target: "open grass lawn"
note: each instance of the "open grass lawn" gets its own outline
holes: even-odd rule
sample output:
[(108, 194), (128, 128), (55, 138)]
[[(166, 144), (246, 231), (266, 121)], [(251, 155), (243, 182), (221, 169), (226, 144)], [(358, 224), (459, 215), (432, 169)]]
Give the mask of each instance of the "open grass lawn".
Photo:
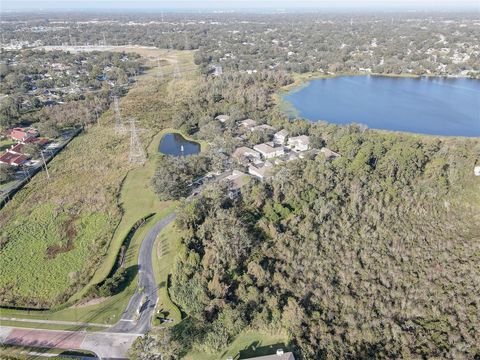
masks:
[[(0, 239), (2, 243), (0, 255), (0, 304), (24, 307), (50, 307), (64, 303), (71, 297), (72, 301), (80, 299), (85, 292), (85, 284), (94, 284), (103, 280), (110, 270), (125, 236), (136, 221), (151, 213), (166, 213), (171, 210), (171, 203), (160, 203), (149, 187), (150, 178), (154, 170), (156, 149), (158, 137), (153, 138), (161, 129), (169, 126), (172, 110), (169, 103), (177, 94), (170, 91), (180, 86), (157, 80), (152, 70), (139, 79), (139, 83), (120, 101), (123, 117), (135, 116), (140, 127), (146, 130), (140, 135), (144, 144), (149, 143), (149, 160), (145, 166), (134, 168), (128, 163), (128, 153), (129, 139), (127, 135), (115, 134), (112, 111), (108, 111), (99, 118), (99, 124), (92, 126), (72, 141), (49, 165), (51, 179), (47, 179), (44, 173), (40, 173), (0, 211)], [(120, 314), (130, 295), (124, 292), (110, 301), (74, 310), (70, 308), (46, 314), (34, 314), (36, 318), (98, 322), (114, 322), (113, 315)], [(191, 53), (179, 55), (179, 61), (193, 63)], [(14, 316), (28, 313), (2, 310), (1, 316)], [(178, 79), (179, 84), (187, 80)]]
[(230, 344), (228, 348), (216, 354), (209, 354), (192, 351), (187, 354), (184, 358), (186, 360), (223, 360), (229, 357), (233, 357), (236, 360), (260, 356), (275, 354), (276, 350), (281, 348), (286, 352), (288, 349), (288, 340), (286, 336), (282, 334), (270, 334), (258, 331), (248, 331), (238, 335), (236, 339)]
[(7, 139), (0, 139), (0, 152), (6, 151), (9, 148), (14, 144), (17, 142), (15, 142), (9, 138), (5, 138)]

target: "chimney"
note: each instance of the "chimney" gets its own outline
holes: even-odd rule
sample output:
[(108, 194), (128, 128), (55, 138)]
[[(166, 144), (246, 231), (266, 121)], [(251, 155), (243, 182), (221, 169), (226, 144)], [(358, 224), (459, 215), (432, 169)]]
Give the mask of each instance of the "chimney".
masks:
[(285, 354), (284, 353), (283, 349), (277, 349), (276, 354), (277, 356), (281, 356)]

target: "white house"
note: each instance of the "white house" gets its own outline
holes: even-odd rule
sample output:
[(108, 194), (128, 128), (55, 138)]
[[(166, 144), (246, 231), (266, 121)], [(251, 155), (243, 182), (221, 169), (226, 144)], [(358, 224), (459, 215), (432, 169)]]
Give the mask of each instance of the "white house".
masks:
[(301, 136), (294, 137), (290, 137), (288, 140), (288, 144), (293, 150), (298, 151), (305, 151), (309, 149), (309, 137), (305, 135), (301, 135)]
[(248, 129), (250, 129), (256, 126), (257, 124), (257, 122), (252, 119), (244, 119), (246, 120), (239, 121), (238, 124), (240, 126), (242, 126)]
[(271, 144), (262, 143), (264, 144), (259, 144), (254, 146), (254, 150), (258, 151), (265, 159), (268, 159), (284, 155), (284, 147), (282, 146), (271, 146), (275, 144), (269, 143)]
[(475, 176), (480, 176), (480, 166), (475, 166), (474, 168), (474, 172)]
[(255, 162), (261, 159), (261, 154), (257, 151), (244, 146), (237, 148), (232, 155), (233, 158), (240, 162), (249, 161)]
[(254, 131), (271, 131), (276, 129), (271, 126), (266, 124), (261, 124), (263, 125), (259, 125), (252, 128), (251, 129), (252, 133)]
[(261, 180), (267, 179), (273, 175), (273, 164), (268, 161), (260, 165), (254, 166), (255, 165), (250, 165), (248, 169), (249, 174), (253, 175), (260, 179)]
[(221, 122), (222, 123), (224, 123), (230, 119), (230, 116), (229, 115), (221, 114), (222, 115), (218, 115), (215, 119)]
[(281, 130), (274, 134), (274, 142), (278, 144), (284, 145), (286, 141), (288, 135), (288, 131), (284, 129)]

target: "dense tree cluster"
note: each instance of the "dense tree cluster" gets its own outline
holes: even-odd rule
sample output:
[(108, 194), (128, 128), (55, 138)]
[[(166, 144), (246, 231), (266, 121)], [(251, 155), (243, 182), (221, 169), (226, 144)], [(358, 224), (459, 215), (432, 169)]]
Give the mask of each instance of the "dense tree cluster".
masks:
[[(44, 120), (59, 125), (66, 123), (73, 125), (88, 123), (84, 116), (90, 117), (98, 113), (105, 105), (105, 101), (110, 102), (109, 96), (113, 93), (120, 94), (125, 91), (124, 87), (134, 75), (143, 72), (143, 63), (138, 54), (131, 54), (108, 52), (98, 52), (72, 53), (60, 51), (28, 50), (19, 51), (4, 51), (0, 53), (0, 91), (3, 95), (0, 99), (0, 127), (7, 128), (21, 122), (40, 121)], [(46, 108), (43, 115), (34, 112)]]
[[(255, 184), (243, 190), (243, 199), (232, 202), (221, 189), (213, 188), (185, 206), (178, 214), (178, 224), (186, 233), (176, 262), (171, 291), (173, 300), (182, 307), (196, 327), (195, 335), (185, 344), (214, 352), (225, 346), (238, 332), (247, 327), (287, 330), (300, 358), (403, 358), (420, 357), (471, 358), (479, 352), (478, 339), (480, 324), (477, 295), (480, 289), (477, 246), (480, 236), (477, 220), (480, 216), (478, 182), (471, 171), (480, 154), (480, 142), (473, 140), (453, 140), (421, 139), (408, 135), (392, 135), (368, 131), (363, 133), (355, 126), (343, 128), (319, 124), (309, 130), (321, 135), (328, 145), (342, 153), (342, 157), (329, 163), (321, 153), (315, 159), (293, 162), (279, 169), (272, 182)], [(177, 339), (185, 341), (180, 332)]]

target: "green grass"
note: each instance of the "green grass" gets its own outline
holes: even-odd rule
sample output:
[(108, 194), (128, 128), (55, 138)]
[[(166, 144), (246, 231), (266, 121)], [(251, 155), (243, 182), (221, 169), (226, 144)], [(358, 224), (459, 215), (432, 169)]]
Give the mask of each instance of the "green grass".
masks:
[[(94, 354), (90, 352), (86, 351), (81, 351), (77, 350), (73, 351), (68, 351), (60, 349), (48, 349), (37, 347), (20, 346), (6, 345), (0, 345), (0, 358), (5, 359), (16, 359), (20, 360), (35, 359), (43, 357), (47, 358), (51, 358), (51, 355), (62, 355), (62, 359), (78, 359), (78, 356), (94, 356)], [(27, 353), (32, 353), (36, 355), (33, 355)], [(46, 354), (44, 355), (38, 355), (36, 354)]]
[[(153, 265), (156, 279), (158, 286), (158, 292), (159, 300), (157, 306), (157, 311), (168, 312), (168, 318), (174, 319), (174, 323), (165, 323), (166, 326), (172, 326), (178, 324), (182, 318), (181, 313), (177, 306), (171, 301), (168, 290), (168, 277), (172, 272), (175, 258), (180, 240), (181, 235), (172, 223), (167, 226), (159, 235), (156, 240), (154, 251), (152, 254)], [(159, 325), (160, 321), (157, 317), (154, 321), (154, 325)]]
[[(109, 273), (115, 262), (120, 246), (133, 225), (140, 219), (152, 213), (158, 214), (152, 221), (172, 211), (174, 203), (160, 202), (150, 187), (150, 180), (155, 170), (158, 144), (165, 131), (158, 131), (170, 122), (170, 114), (166, 99), (159, 101), (159, 92), (166, 96), (177, 97), (172, 90), (182, 89), (186, 91), (189, 79), (185, 78), (165, 84), (159, 83), (150, 72), (140, 78), (139, 84), (120, 100), (124, 117), (134, 115), (147, 130), (142, 135), (143, 142), (149, 142), (147, 163), (143, 166), (134, 168), (128, 164), (128, 137), (114, 134), (112, 123), (113, 114), (109, 110), (101, 117), (99, 124), (92, 127), (71, 142), (69, 146), (50, 163), (51, 178), (48, 182), (43, 173), (36, 176), (0, 213), (0, 237), (8, 234), (10, 242), (1, 250), (2, 276), (0, 287), (4, 289), (2, 303), (25, 305), (24, 297), (43, 301), (36, 304), (42, 306), (63, 303), (58, 297), (77, 291), (66, 304), (70, 305), (86, 294), (89, 286), (102, 282)], [(115, 323), (128, 302), (135, 288), (135, 277), (125, 291), (98, 304), (81, 307), (58, 307), (44, 312), (0, 309), (0, 316), (52, 320), (104, 323)], [(65, 243), (61, 227), (72, 221), (79, 237), (75, 236), (73, 250), (59, 254), (53, 260), (43, 261), (47, 245)], [(151, 222), (134, 235), (127, 254), (131, 265), (136, 265), (139, 241)], [(192, 61), (192, 53), (181, 55), (182, 61)], [(79, 281), (73, 281), (74, 273), (84, 277)], [(5, 293), (13, 300), (5, 302)], [(87, 287), (82, 279), (89, 279)], [(26, 326), (18, 321), (17, 326)]]
[(6, 150), (16, 143), (17, 142), (15, 142), (9, 138), (5, 138), (7, 139), (0, 139), (0, 152), (2, 152)]
[(287, 344), (288, 340), (286, 336), (282, 334), (270, 334), (258, 331), (247, 331), (237, 336), (228, 348), (216, 354), (208, 354), (194, 351), (190, 351), (184, 358), (186, 360), (223, 360), (228, 357), (232, 357), (237, 360), (260, 356), (275, 354), (276, 350), (280, 348), (284, 349), (284, 352), (288, 350)]

